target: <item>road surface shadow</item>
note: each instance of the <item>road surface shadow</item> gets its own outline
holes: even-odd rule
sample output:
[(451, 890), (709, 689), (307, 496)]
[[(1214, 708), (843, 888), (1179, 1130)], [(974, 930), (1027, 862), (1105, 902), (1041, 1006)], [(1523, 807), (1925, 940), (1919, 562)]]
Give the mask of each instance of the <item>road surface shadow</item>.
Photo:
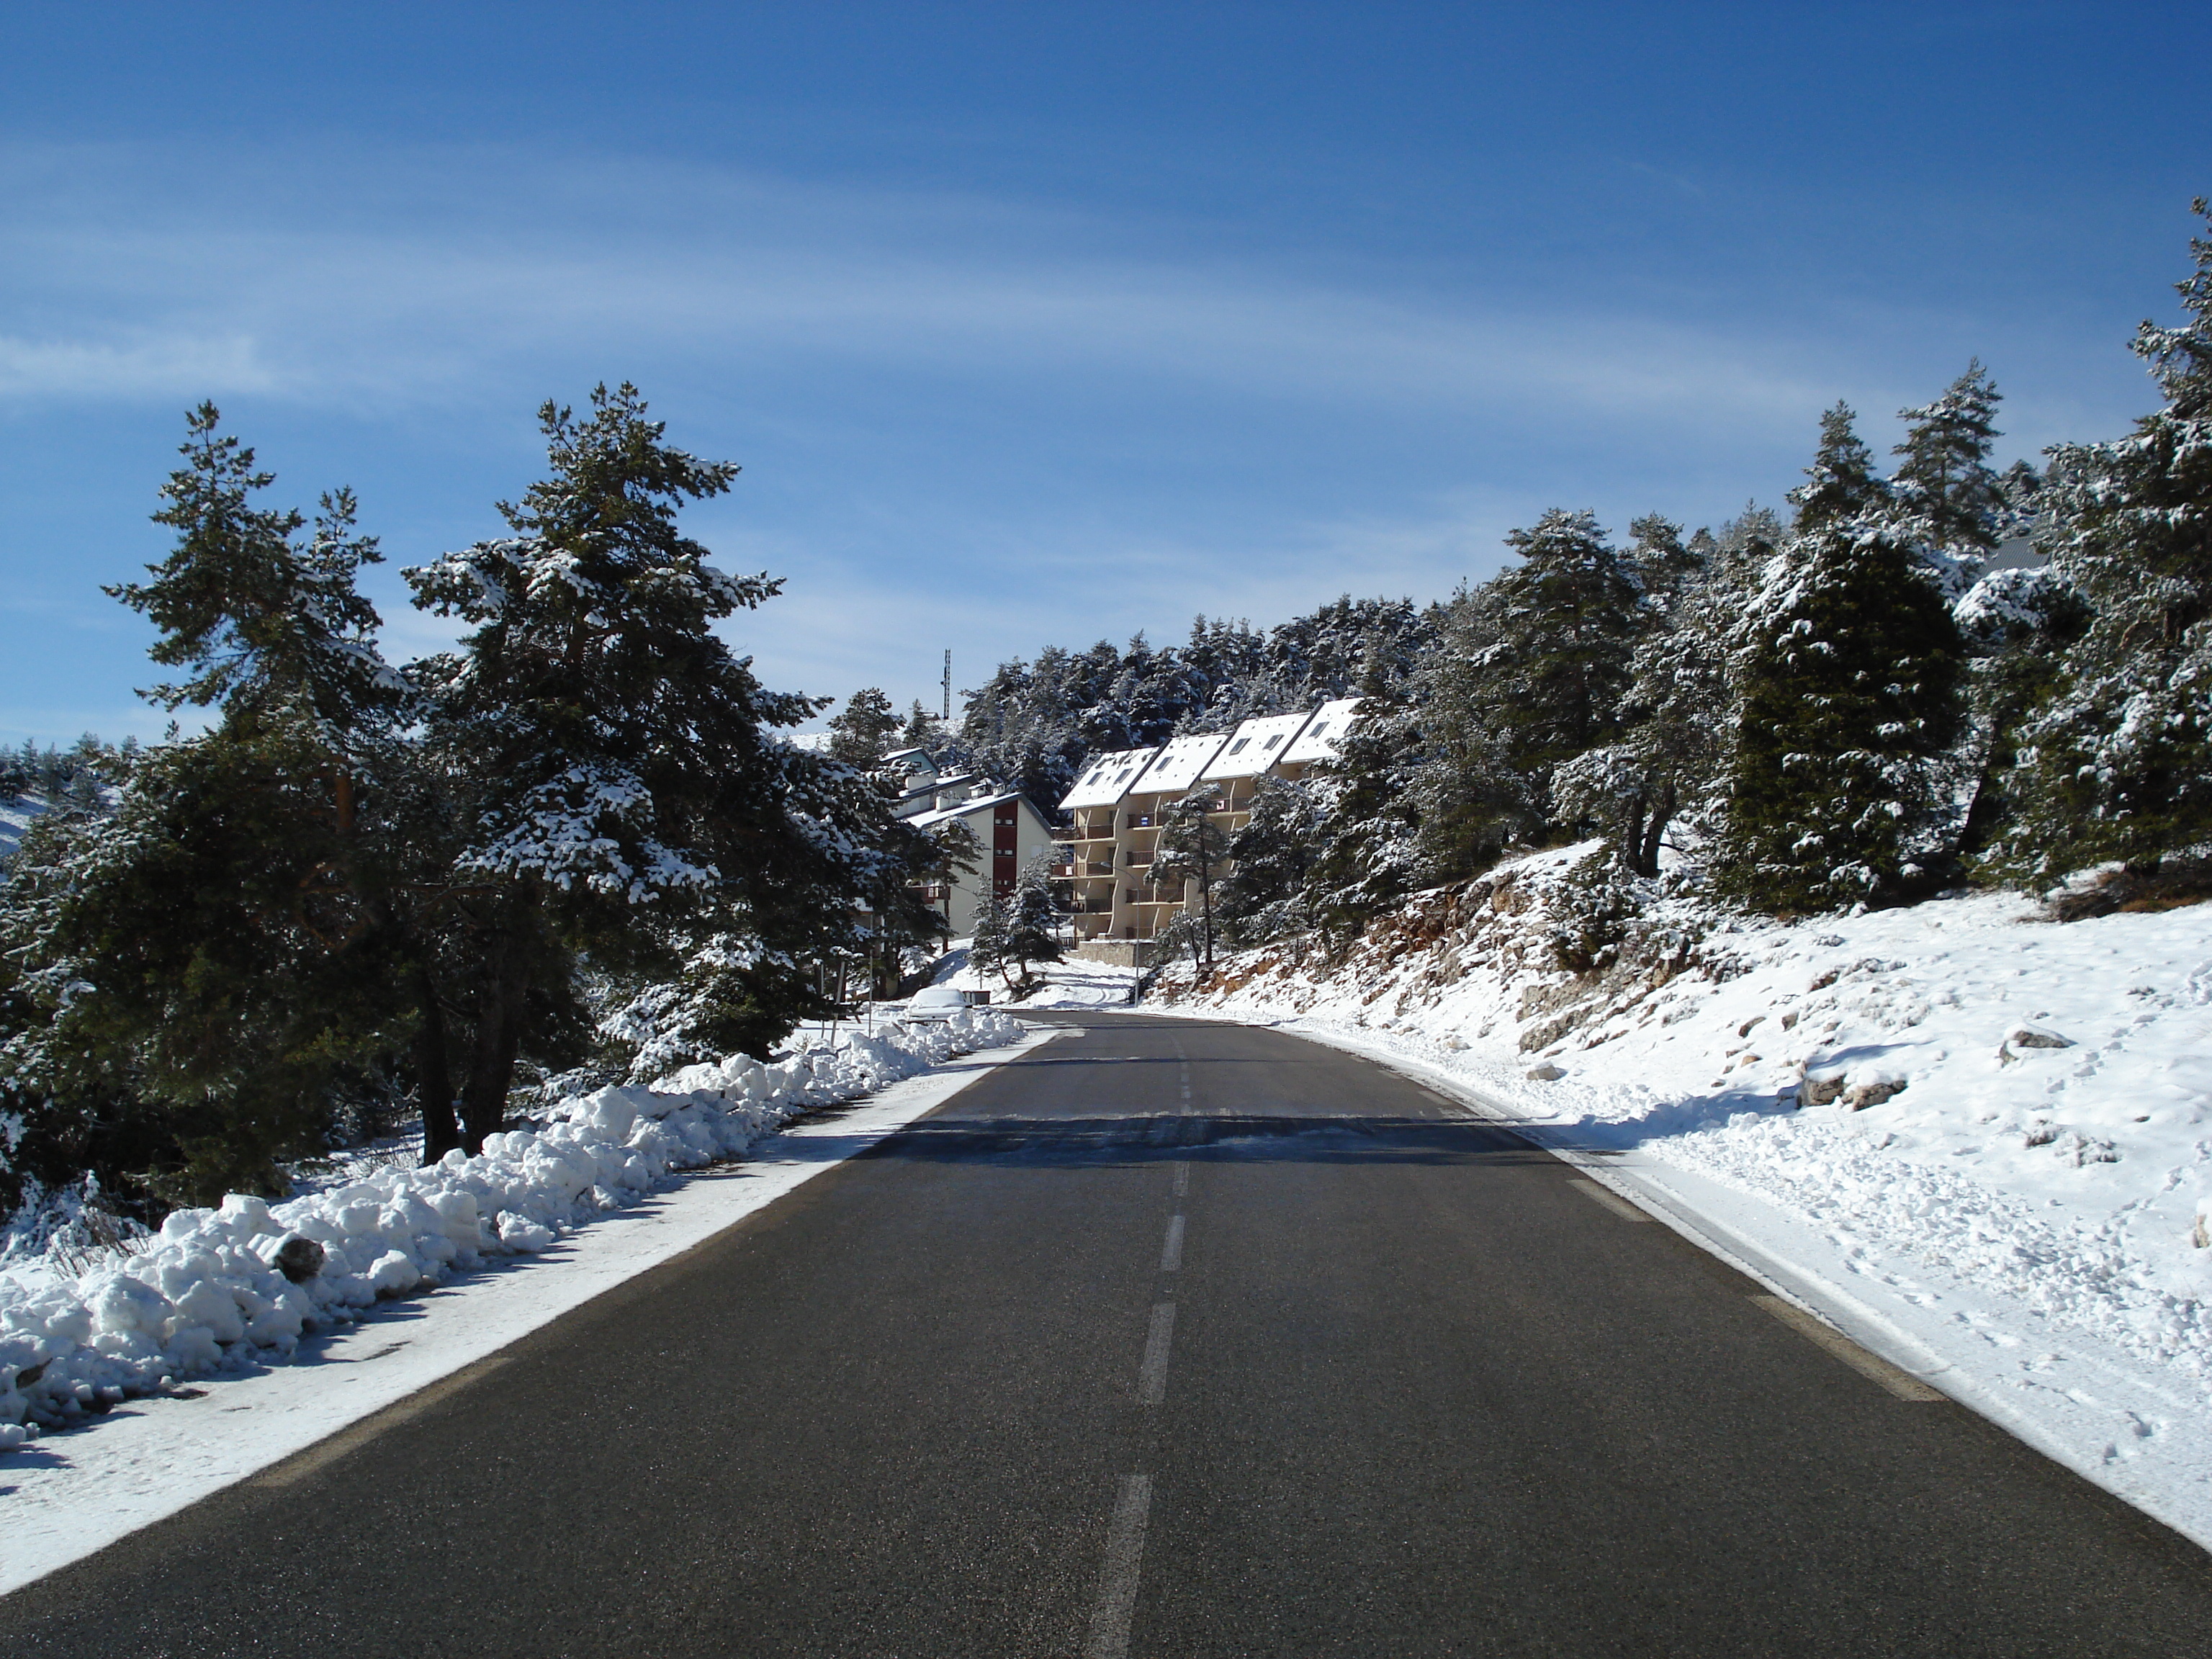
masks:
[(1372, 1115), (1328, 1116), (1248, 1114), (1164, 1115), (931, 1119), (880, 1141), (864, 1156), (909, 1161), (992, 1162), (1060, 1166), (1114, 1165), (1192, 1159), (1307, 1162), (1319, 1164), (1484, 1164), (1553, 1163), (1552, 1157), (1506, 1129), (1464, 1121)]

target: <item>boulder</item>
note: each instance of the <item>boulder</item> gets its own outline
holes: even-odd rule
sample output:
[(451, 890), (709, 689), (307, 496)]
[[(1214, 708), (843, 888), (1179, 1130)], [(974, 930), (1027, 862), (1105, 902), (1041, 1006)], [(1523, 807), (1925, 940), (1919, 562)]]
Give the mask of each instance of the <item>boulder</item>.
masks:
[(1547, 1062), (1528, 1069), (1525, 1076), (1530, 1080), (1547, 1082), (1559, 1080), (1566, 1075), (1565, 1070), (1557, 1065)]
[(313, 1239), (295, 1234), (285, 1239), (270, 1259), (271, 1264), (289, 1281), (295, 1284), (314, 1278), (320, 1273), (325, 1259), (325, 1246)]

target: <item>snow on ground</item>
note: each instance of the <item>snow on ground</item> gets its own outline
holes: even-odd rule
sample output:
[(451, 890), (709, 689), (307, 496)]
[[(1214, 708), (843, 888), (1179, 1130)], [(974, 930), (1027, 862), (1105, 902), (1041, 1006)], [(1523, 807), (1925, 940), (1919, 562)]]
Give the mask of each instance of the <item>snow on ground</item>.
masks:
[(55, 1252), (0, 1265), (0, 1452), (46, 1446), (41, 1431), (80, 1427), (130, 1399), (168, 1393), (187, 1380), (236, 1375), (294, 1357), (311, 1334), (360, 1320), (380, 1303), (483, 1267), (489, 1259), (541, 1255), (582, 1224), (629, 1208), (665, 1186), (672, 1172), (732, 1158), (793, 1115), (874, 1092), (967, 1052), (1012, 1043), (1024, 1028), (998, 1011), (974, 1009), (942, 1022), (818, 1036), (780, 1063), (742, 1058), (684, 1068), (652, 1087), (611, 1086), (554, 1105), (539, 1126), (491, 1135), (476, 1158), (456, 1152), (427, 1168), (389, 1163), (350, 1182), (277, 1203), (234, 1194), (218, 1208), (174, 1212), (155, 1236), (88, 1262)]
[(980, 972), (969, 965), (967, 940), (957, 940), (934, 971), (932, 982), (965, 991), (988, 992), (994, 1004), (1032, 1009), (1069, 1009), (1128, 1006), (1137, 975), (1136, 969), (1071, 957), (1061, 963), (1036, 964), (1031, 976), (1040, 983), (1032, 994), (1009, 1003), (1009, 988), (1004, 976), (994, 972)]
[(1335, 971), (1274, 951), (1236, 958), (1212, 994), (1162, 988), (1186, 1009), (1274, 1022), (1451, 1084), (1829, 1316), (1846, 1329), (2100, 1483), (2212, 1547), (2212, 905), (2055, 924), (2019, 896), (1981, 895), (1790, 925), (1721, 917), (1682, 903), (1657, 908), (1637, 970), (1562, 970), (1540, 947), (1563, 930), (1546, 901), (1586, 847), (1523, 860), (1469, 896), (1425, 895)]

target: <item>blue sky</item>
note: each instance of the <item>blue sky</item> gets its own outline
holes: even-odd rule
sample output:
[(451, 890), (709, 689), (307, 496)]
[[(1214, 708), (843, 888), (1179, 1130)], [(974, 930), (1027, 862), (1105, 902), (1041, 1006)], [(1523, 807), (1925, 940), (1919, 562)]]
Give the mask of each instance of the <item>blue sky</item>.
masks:
[(1502, 533), (1555, 504), (1712, 523), (1794, 483), (1824, 405), (1847, 398), (1885, 448), (1898, 407), (1931, 398), (1978, 353), (2005, 392), (2003, 456), (2123, 429), (2152, 391), (2124, 343), (2138, 318), (2172, 315), (2195, 193), (2212, 192), (2212, 9), (2176, 5), (11, 5), (0, 33), (0, 740), (157, 732), (143, 623), (98, 592), (165, 550), (151, 512), (191, 403), (212, 397), (297, 502), (350, 483), (391, 560), (373, 579), (393, 655), (434, 648), (445, 635), (405, 605), (396, 568), (499, 530), (494, 507), (538, 474), (537, 404), (629, 377), (687, 448), (743, 465), (735, 491), (692, 518), (728, 566), (782, 574), (787, 593), (732, 630), (771, 685), (842, 696), (864, 684), (932, 700), (945, 647), (962, 687), (1045, 643), (1180, 635), (1197, 611), (1273, 623), (1346, 591), (1436, 597), (1498, 568)]

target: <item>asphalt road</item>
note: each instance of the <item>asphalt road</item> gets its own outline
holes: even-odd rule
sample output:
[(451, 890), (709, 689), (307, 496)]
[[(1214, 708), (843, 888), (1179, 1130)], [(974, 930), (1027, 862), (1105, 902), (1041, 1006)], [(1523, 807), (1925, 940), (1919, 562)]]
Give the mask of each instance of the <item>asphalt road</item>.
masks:
[(1264, 1029), (1101, 1015), (982, 1080), (908, 1133), (508, 1350), (499, 1364), (335, 1458), (311, 1452), (0, 1601), (0, 1653), (52, 1655), (2182, 1655), (2212, 1651), (2212, 1558), (1946, 1400), (1904, 1397), (1777, 1313), (1754, 1284), (1598, 1195), (1568, 1167), (1369, 1063)]

